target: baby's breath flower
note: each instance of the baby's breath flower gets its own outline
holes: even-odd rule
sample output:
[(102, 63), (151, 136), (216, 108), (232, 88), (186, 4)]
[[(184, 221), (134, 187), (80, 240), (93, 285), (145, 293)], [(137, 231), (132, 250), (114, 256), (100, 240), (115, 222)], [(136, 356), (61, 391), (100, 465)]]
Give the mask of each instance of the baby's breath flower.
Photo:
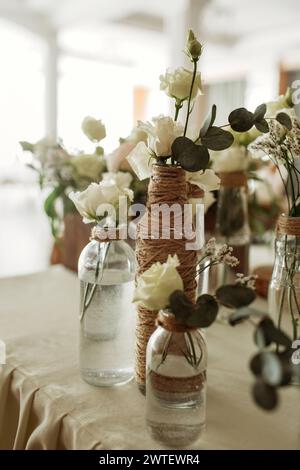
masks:
[(255, 283), (258, 276), (257, 275), (253, 275), (245, 276), (245, 275), (241, 273), (237, 273), (235, 283), (252, 289), (255, 290)]

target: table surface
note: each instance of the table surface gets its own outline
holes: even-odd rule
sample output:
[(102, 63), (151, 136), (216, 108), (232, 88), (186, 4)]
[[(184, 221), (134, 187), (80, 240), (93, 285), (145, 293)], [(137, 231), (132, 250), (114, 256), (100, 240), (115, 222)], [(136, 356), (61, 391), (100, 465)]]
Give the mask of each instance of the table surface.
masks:
[[(81, 380), (78, 371), (78, 309), (79, 287), (76, 275), (57, 265), (44, 272), (0, 280), (0, 338), (7, 343), (7, 364), (2, 367), (0, 386), (0, 448), (37, 449), (161, 449), (160, 445), (150, 438), (145, 428), (145, 397), (140, 394), (134, 382), (121, 387), (107, 389), (90, 386)], [(233, 327), (216, 323), (207, 332), (208, 354), (208, 383), (207, 422), (205, 434), (193, 449), (300, 449), (299, 418), (299, 387), (289, 387), (282, 389), (280, 406), (276, 412), (265, 412), (257, 408), (253, 402), (250, 393), (252, 377), (248, 369), (248, 360), (254, 350), (252, 335), (254, 331), (248, 323)], [(265, 301), (258, 300), (258, 307), (266, 308)]]

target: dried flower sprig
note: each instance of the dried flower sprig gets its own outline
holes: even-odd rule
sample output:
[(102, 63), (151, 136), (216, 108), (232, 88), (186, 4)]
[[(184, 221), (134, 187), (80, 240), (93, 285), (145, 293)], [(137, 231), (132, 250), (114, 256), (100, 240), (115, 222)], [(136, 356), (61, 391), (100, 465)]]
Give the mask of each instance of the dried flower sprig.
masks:
[[(300, 121), (295, 115), (290, 118), (291, 124), (290, 129), (285, 128), (276, 121), (271, 121), (269, 125), (270, 131), (269, 133), (258, 138), (249, 146), (250, 152), (258, 152), (262, 153), (268, 157), (276, 167), (281, 179), (284, 189), (288, 206), (288, 216), (299, 216), (300, 212), (300, 171), (299, 167), (300, 145)], [(284, 175), (283, 166), (286, 170), (288, 178)]]
[(202, 250), (202, 255), (198, 262), (197, 277), (206, 269), (219, 264), (225, 264), (231, 267), (235, 267), (239, 265), (239, 261), (236, 257), (232, 255), (233, 248), (225, 244), (218, 246), (214, 237), (212, 237), (205, 245)]
[(235, 284), (249, 287), (250, 289), (255, 290), (255, 286), (256, 280), (258, 277), (257, 275), (253, 275), (245, 276), (245, 275), (241, 273), (237, 273), (236, 276)]

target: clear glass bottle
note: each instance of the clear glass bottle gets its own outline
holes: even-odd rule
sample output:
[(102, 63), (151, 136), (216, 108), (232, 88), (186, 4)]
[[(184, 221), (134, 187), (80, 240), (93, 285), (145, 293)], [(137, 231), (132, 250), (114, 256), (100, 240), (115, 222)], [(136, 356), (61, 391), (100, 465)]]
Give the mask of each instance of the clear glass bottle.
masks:
[(104, 241), (92, 240), (83, 250), (80, 256), (78, 266), (78, 273), (80, 281), (80, 369), (83, 379), (90, 384), (98, 386), (109, 386), (123, 384), (132, 379), (134, 358), (133, 358), (135, 311), (132, 302), (134, 286), (135, 262), (135, 256), (131, 247), (123, 240), (110, 240)]
[(205, 426), (206, 412), (206, 381), (207, 351), (205, 341), (200, 331), (196, 329), (192, 330), (183, 325), (174, 324), (174, 316), (169, 312), (160, 312), (157, 329), (150, 338), (147, 348), (146, 393), (146, 415), (147, 427), (153, 438), (168, 446), (175, 447), (187, 447), (199, 438)]
[(284, 331), (294, 340), (300, 338), (300, 236), (278, 234), (275, 241), (275, 260), (271, 280), (269, 285), (268, 300), (268, 307), (269, 313), (276, 325)]

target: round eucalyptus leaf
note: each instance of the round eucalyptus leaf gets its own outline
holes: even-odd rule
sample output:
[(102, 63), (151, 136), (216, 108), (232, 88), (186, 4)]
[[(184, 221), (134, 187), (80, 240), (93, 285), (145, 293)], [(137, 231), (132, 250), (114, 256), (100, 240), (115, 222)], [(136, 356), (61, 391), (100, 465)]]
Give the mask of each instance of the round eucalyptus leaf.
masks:
[(209, 153), (206, 147), (202, 145), (193, 144), (193, 147), (189, 146), (176, 158), (181, 167), (187, 171), (194, 172), (206, 169), (208, 165), (209, 161)]
[(257, 130), (263, 133), (268, 133), (269, 131), (269, 126), (268, 122), (264, 119), (260, 120), (262, 121), (255, 122), (255, 126)]
[(172, 153), (172, 154), (176, 160), (179, 155), (184, 152), (186, 148), (195, 146), (194, 145), (194, 142), (190, 139), (189, 138), (184, 136), (179, 136), (181, 137), (177, 137), (173, 142), (171, 147)]
[(238, 132), (243, 132), (247, 131), (251, 129), (253, 125), (253, 113), (252, 113), (245, 108), (243, 107), (235, 110), (231, 112), (228, 118), (230, 124), (232, 129)]
[(223, 150), (231, 146), (234, 140), (233, 135), (229, 132), (223, 129), (213, 126), (208, 129), (206, 133), (201, 139), (201, 143), (207, 147), (208, 149), (216, 151)]
[(183, 291), (179, 290), (176, 290), (170, 295), (169, 300), (170, 308), (176, 319), (180, 320), (185, 322), (187, 318), (191, 315), (194, 309), (194, 305), (187, 297)]
[(217, 289), (216, 294), (217, 300), (223, 305), (229, 308), (237, 308), (246, 306), (253, 302), (256, 296), (255, 291), (248, 287), (238, 284), (229, 284), (220, 287)]
[(211, 325), (215, 320), (217, 316), (218, 312), (218, 304), (214, 297), (208, 294), (204, 294), (199, 296), (196, 303), (192, 314), (187, 320), (187, 325), (201, 328), (205, 328)]
[(258, 326), (262, 331), (265, 339), (265, 342), (267, 346), (271, 344), (272, 342), (283, 346), (286, 348), (290, 348), (291, 344), (291, 339), (281, 330), (275, 326), (273, 321), (268, 317), (264, 317), (266, 318), (262, 319)]
[(274, 387), (278, 386), (282, 383), (283, 371), (282, 364), (280, 360), (276, 354), (271, 352), (265, 352), (262, 356), (262, 367), (261, 376), (265, 383)]
[(263, 353), (258, 353), (252, 357), (250, 361), (250, 369), (252, 373), (256, 376), (260, 376), (262, 371), (263, 362), (262, 357), (263, 357)]
[(292, 123), (291, 119), (288, 114), (284, 113), (285, 112), (281, 112), (276, 115), (276, 120), (283, 126), (289, 130), (293, 129), (292, 128)]
[(275, 388), (265, 383), (261, 380), (257, 380), (254, 385), (252, 389), (252, 394), (256, 403), (265, 410), (269, 411), (273, 410), (277, 407), (278, 403), (278, 397), (277, 392)]
[(262, 349), (267, 346), (271, 344), (267, 339), (265, 336), (264, 329), (259, 326), (258, 325), (254, 331), (254, 341), (258, 348)]
[(267, 107), (265, 103), (258, 105), (253, 114), (253, 118), (254, 122), (263, 120), (264, 117), (266, 113), (267, 109)]
[(228, 320), (230, 325), (233, 326), (237, 325), (237, 324), (241, 323), (247, 319), (248, 319), (251, 314), (251, 311), (246, 307), (242, 307), (237, 309), (235, 309), (237, 310), (230, 315)]

